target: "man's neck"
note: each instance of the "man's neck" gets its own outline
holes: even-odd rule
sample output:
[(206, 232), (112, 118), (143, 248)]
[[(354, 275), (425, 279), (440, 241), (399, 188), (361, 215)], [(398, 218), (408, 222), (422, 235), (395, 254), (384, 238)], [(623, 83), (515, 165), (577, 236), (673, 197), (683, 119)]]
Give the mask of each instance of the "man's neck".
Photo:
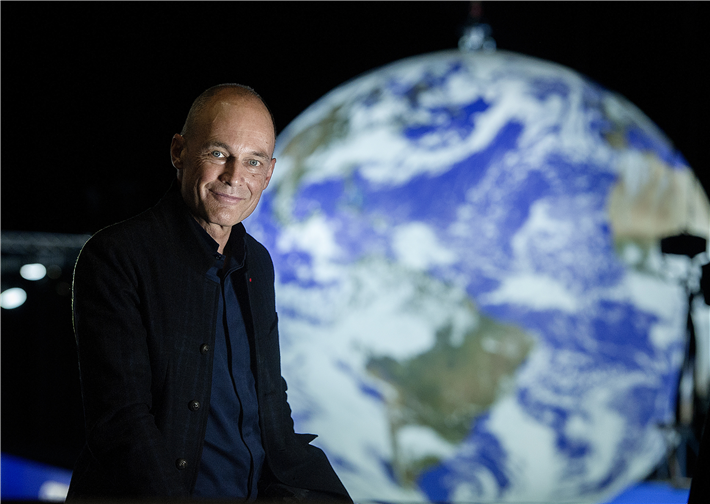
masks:
[(206, 222), (202, 219), (195, 217), (196, 220), (218, 245), (218, 251), (220, 254), (224, 254), (224, 250), (230, 236), (231, 230), (231, 226), (222, 226)]

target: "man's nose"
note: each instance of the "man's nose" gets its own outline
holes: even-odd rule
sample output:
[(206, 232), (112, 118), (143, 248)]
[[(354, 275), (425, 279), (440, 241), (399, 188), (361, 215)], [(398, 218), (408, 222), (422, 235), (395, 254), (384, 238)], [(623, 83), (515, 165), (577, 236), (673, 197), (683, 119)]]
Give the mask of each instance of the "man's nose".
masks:
[(240, 164), (236, 158), (231, 158), (227, 160), (224, 166), (224, 170), (220, 176), (220, 180), (224, 183), (230, 185), (236, 185), (240, 183), (244, 178)]

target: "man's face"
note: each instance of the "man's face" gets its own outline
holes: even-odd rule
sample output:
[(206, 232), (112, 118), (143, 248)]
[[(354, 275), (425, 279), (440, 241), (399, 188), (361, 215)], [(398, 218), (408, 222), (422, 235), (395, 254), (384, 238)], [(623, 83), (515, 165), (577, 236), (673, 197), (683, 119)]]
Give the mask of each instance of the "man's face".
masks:
[(273, 172), (275, 161), (272, 157), (275, 141), (271, 118), (264, 105), (255, 98), (222, 93), (212, 98), (185, 137), (177, 134), (173, 137), (171, 148), (172, 161), (178, 172), (182, 196), (193, 214), (204, 228), (209, 232), (216, 226), (223, 228), (230, 227), (240, 222), (251, 214), (259, 201), (262, 191), (267, 187)]

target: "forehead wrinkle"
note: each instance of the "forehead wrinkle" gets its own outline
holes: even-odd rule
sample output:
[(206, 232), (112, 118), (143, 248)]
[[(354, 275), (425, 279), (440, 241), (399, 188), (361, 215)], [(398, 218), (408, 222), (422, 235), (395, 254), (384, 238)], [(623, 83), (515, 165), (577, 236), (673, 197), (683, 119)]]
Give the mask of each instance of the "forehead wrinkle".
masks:
[(271, 156), (261, 151), (252, 151), (248, 153), (256, 157), (260, 157), (267, 160), (271, 159)]
[(217, 140), (208, 140), (203, 146), (203, 148), (218, 147), (222, 148), (229, 151), (230, 147), (225, 143)]
[[(275, 142), (275, 134), (274, 125), (266, 107), (260, 100), (243, 97), (223, 97), (215, 96), (212, 102), (207, 104), (196, 119), (194, 124), (203, 132), (213, 137), (206, 140), (200, 148), (204, 149), (213, 146), (222, 148), (233, 154), (230, 145), (217, 139), (226, 127), (229, 132), (233, 129), (231, 118), (236, 114), (239, 119), (237, 128), (241, 133), (266, 142), (273, 149)], [(264, 151), (258, 150), (252, 150), (250, 154), (269, 160), (273, 157)], [(246, 118), (250, 114), (257, 114), (257, 118), (252, 117)], [(246, 121), (246, 125), (241, 124)], [(260, 147), (256, 145), (252, 147)]]

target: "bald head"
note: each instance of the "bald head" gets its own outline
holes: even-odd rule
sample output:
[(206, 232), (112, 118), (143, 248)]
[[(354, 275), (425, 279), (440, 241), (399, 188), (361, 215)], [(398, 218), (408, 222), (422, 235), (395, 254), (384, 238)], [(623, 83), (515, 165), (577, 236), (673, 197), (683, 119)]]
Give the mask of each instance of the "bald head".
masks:
[(181, 134), (174, 134), (171, 144), (171, 160), (176, 170), (182, 196), (194, 218), (218, 244), (220, 253), (227, 242), (232, 227), (250, 215), (258, 204), (262, 191), (266, 189), (271, 178), (276, 161), (273, 157), (275, 141), (273, 121), (267, 107), (254, 91), (243, 86), (223, 85), (210, 89), (195, 100)]
[(215, 98), (229, 97), (238, 98), (251, 98), (260, 102), (264, 107), (270, 116), (274, 132), (274, 137), (276, 137), (276, 131), (274, 117), (271, 111), (258, 93), (251, 87), (239, 84), (231, 83), (227, 84), (220, 84), (207, 89), (195, 99), (188, 113), (187, 117), (180, 134), (184, 137), (190, 136), (190, 132), (194, 130), (199, 119)]

